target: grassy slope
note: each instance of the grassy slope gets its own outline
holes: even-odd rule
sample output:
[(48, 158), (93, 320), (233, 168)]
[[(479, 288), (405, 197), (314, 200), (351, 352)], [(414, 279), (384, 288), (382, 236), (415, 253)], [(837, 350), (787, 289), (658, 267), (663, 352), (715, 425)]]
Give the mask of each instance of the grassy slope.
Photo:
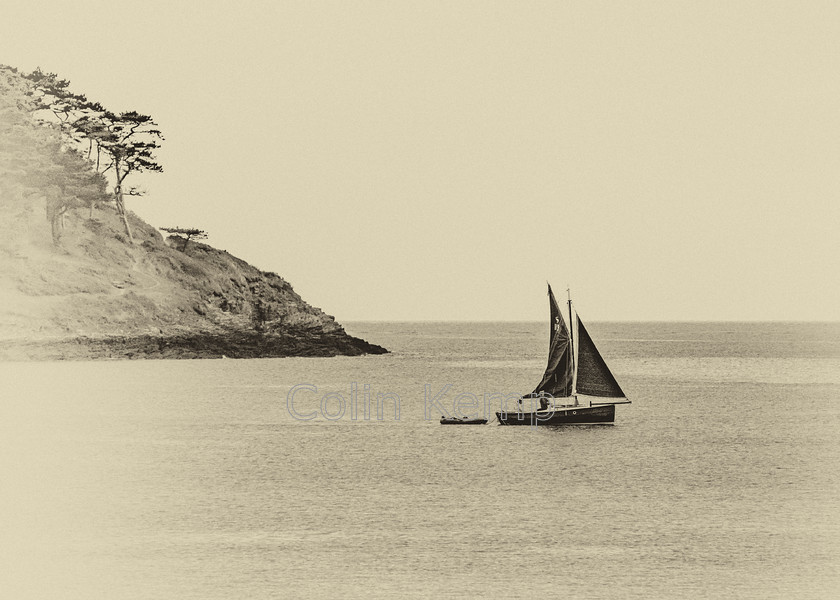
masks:
[[(60, 244), (52, 244), (50, 224), (45, 217), (47, 199), (56, 189), (54, 176), (20, 176), (21, 170), (48, 170), (55, 149), (45, 137), (50, 134), (24, 120), (19, 97), (8, 85), (0, 88), (0, 136), (5, 135), (5, 146), (0, 142), (0, 358), (64, 358), (110, 356), (162, 356), (169, 357), (326, 355), (385, 351), (345, 334), (332, 317), (304, 302), (288, 283), (275, 274), (262, 272), (234, 256), (206, 245), (191, 242), (185, 253), (174, 247), (153, 227), (130, 214), (136, 244), (127, 243), (119, 218), (106, 196), (89, 219), (89, 209), (79, 205), (66, 212)], [(264, 317), (257, 331), (258, 305)]]

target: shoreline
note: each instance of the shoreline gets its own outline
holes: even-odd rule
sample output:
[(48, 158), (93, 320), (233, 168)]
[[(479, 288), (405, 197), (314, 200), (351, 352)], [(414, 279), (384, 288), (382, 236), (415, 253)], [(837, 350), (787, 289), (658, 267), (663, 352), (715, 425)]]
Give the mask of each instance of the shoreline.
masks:
[(0, 361), (104, 360), (181, 359), (318, 357), (375, 355), (389, 353), (385, 348), (345, 333), (329, 333), (307, 330), (265, 333), (236, 331), (217, 333), (190, 333), (167, 335), (102, 336), (98, 337), (81, 336), (36, 340), (24, 339), (0, 341)]

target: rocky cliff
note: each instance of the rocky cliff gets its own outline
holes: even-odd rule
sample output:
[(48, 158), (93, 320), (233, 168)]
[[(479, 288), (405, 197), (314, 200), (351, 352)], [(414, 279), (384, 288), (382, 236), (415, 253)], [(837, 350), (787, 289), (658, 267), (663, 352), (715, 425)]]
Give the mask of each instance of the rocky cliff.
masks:
[(164, 238), (158, 230), (131, 213), (127, 215), (135, 241), (127, 240), (123, 223), (97, 174), (50, 128), (33, 122), (27, 110), (25, 85), (13, 70), (0, 67), (0, 359), (129, 358), (159, 358), (321, 356), (385, 353), (385, 349), (348, 335), (333, 317), (306, 303), (281, 276), (260, 270), (226, 252), (191, 240), (184, 248), (183, 238)]

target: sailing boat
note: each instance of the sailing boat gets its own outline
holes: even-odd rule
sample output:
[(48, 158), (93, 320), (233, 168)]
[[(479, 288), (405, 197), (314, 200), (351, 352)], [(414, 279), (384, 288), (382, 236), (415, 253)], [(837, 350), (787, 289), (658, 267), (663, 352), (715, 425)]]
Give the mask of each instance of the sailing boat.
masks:
[[(520, 398), (518, 412), (503, 411), (495, 413), (501, 425), (609, 424), (614, 422), (616, 404), (630, 403), (600, 354), (580, 318), (576, 314), (577, 348), (572, 333), (572, 305), (570, 296), (568, 301), (570, 329), (566, 327), (559, 307), (549, 284), (548, 289), (550, 307), (551, 333), (547, 367), (542, 379), (532, 393)], [(588, 397), (583, 404), (579, 400), (579, 394)], [(530, 410), (522, 405), (526, 402), (530, 404)]]

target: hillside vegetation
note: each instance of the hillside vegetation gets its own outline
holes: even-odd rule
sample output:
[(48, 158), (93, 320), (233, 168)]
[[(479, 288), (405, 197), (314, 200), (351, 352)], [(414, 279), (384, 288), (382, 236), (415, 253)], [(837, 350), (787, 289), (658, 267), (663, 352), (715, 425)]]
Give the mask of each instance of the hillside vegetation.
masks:
[(304, 302), (289, 283), (274, 273), (263, 272), (224, 251), (178, 237), (164, 238), (159, 231), (116, 203), (112, 175), (97, 165), (68, 137), (65, 124), (35, 118), (38, 95), (31, 81), (12, 68), (0, 66), (0, 359), (34, 359), (120, 357), (240, 357), (382, 353), (386, 350), (346, 334), (334, 318)]

